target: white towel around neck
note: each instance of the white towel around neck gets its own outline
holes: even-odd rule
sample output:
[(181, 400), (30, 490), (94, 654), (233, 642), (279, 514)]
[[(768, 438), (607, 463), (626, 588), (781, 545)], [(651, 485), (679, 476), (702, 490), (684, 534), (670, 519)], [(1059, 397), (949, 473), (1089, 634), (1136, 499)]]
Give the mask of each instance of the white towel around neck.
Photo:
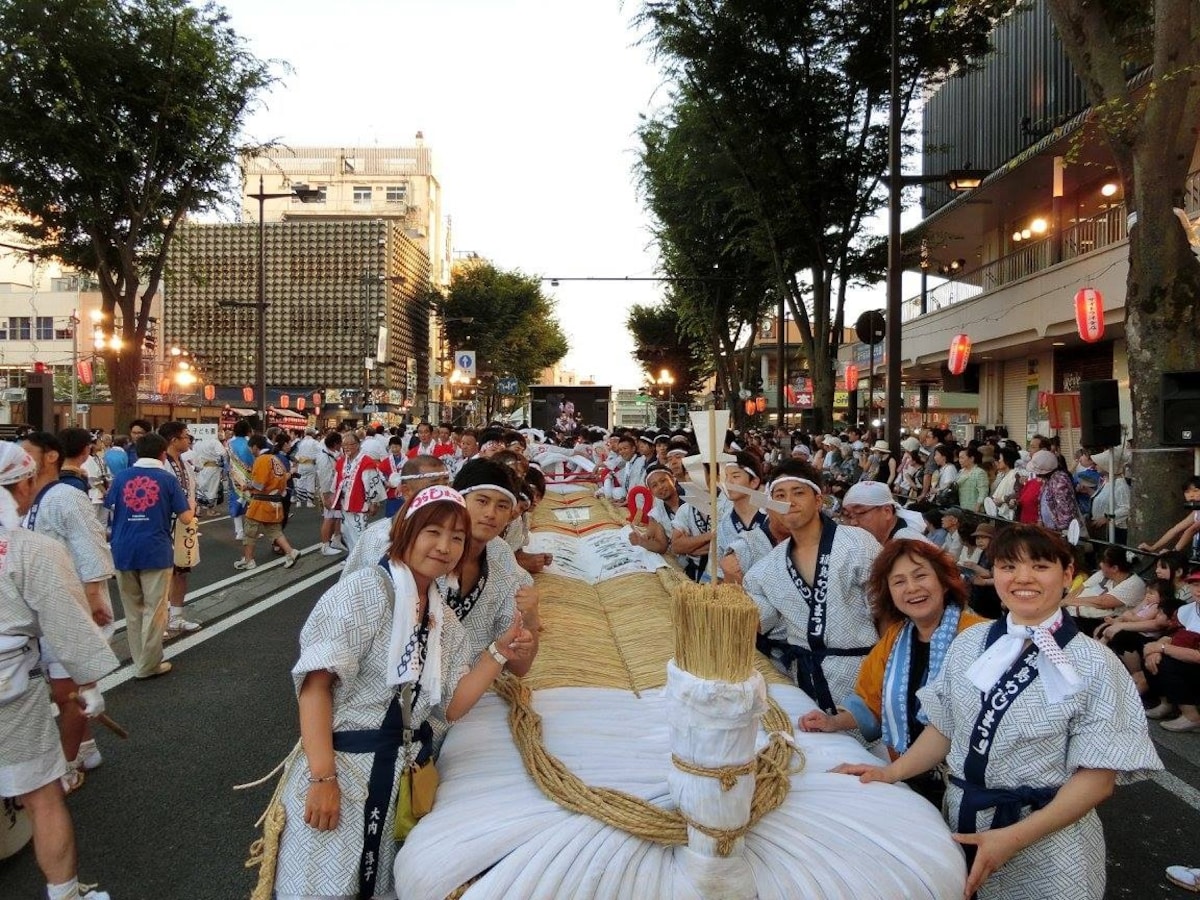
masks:
[(387, 684), (391, 685), (418, 682), (431, 703), (437, 705), (441, 696), (441, 652), (444, 606), (436, 581), (430, 584), (427, 597), (427, 615), (430, 625), (427, 643), (427, 653), (423, 668), (419, 666), (419, 655), (414, 651), (408, 660), (403, 659), (404, 652), (418, 624), (417, 613), (417, 585), (408, 567), (389, 560), (387, 568), (392, 583), (394, 596), (392, 629), (389, 643)]
[(1083, 681), (1065, 654), (1054, 640), (1053, 633), (1061, 622), (1063, 613), (1059, 611), (1035, 627), (1015, 624), (1010, 613), (1006, 618), (1008, 630), (967, 669), (966, 674), (971, 683), (981, 691), (990, 691), (1022, 653), (1026, 640), (1033, 640), (1039, 650), (1037, 666), (1048, 701), (1053, 705), (1073, 695), (1083, 688)]

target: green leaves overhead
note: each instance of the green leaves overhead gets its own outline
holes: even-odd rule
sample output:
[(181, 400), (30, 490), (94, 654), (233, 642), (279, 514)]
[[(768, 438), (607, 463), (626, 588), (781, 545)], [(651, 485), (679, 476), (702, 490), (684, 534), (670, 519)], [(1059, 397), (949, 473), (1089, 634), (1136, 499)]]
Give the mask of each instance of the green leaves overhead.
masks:
[(507, 375), (515, 376), (522, 385), (537, 383), (543, 369), (561, 360), (569, 350), (568, 341), (554, 317), (554, 303), (541, 292), (540, 279), (514, 271), (502, 271), (487, 262), (457, 267), (448, 296), (437, 305), (445, 323), (447, 337), (453, 349), (475, 349), (478, 369), (496, 377)]
[[(229, 26), (226, 14), (213, 4), (194, 5), (182, 0), (1, 0), (0, 13), (0, 203), (8, 226), (36, 248), (39, 254), (97, 274), (107, 315), (120, 315), (126, 347), (140, 348), (152, 295), (158, 288), (168, 245), (183, 216), (215, 206), (233, 187), (240, 129), (250, 105), (272, 79), (268, 65), (253, 56)], [(131, 415), (133, 381), (127, 376), (141, 367), (137, 349), (125, 353), (113, 388), (120, 422)]]

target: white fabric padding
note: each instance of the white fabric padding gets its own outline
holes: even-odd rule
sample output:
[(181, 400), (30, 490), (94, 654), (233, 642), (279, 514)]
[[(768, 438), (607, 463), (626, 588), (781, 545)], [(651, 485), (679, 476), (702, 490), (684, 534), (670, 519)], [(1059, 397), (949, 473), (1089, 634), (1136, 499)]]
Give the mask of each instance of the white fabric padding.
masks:
[[(567, 811), (543, 795), (527, 775), (507, 725), (507, 704), (490, 694), (449, 731), (438, 765), (441, 780), (434, 809), (410, 835), (395, 861), (397, 892), (402, 900), (443, 897), (483, 871), (487, 873), (466, 891), (464, 900), (556, 900), (700, 899), (694, 887), (681, 873), (681, 850), (645, 842), (588, 816)], [(963, 857), (936, 808), (903, 785), (861, 784), (855, 777), (827, 774), (839, 762), (879, 763), (849, 735), (796, 732), (796, 740), (806, 757), (805, 770), (792, 778), (792, 791), (785, 803), (759, 821), (745, 838), (744, 852), (759, 900), (960, 898), (966, 878)], [(558, 688), (534, 692), (534, 708), (543, 716), (545, 746), (589, 786), (619, 788), (665, 808), (673, 807), (667, 783), (672, 767), (665, 690), (643, 691), (640, 698), (627, 691), (592, 688)], [(768, 692), (794, 720), (816, 706), (796, 687), (771, 685)]]
[[(748, 681), (736, 684), (702, 679), (677, 667), (673, 660), (668, 663), (665, 693), (671, 753), (687, 763), (707, 768), (743, 765), (754, 760), (761, 716), (766, 709), (766, 691), (764, 678), (756, 671)], [(684, 772), (672, 764), (667, 781), (675, 805), (687, 820), (713, 829), (732, 830), (742, 828), (749, 820), (755, 785), (754, 773), (740, 776), (728, 792), (715, 777)], [(695, 852), (675, 854), (677, 865), (703, 898), (751, 899), (755, 896), (752, 874), (741, 858), (742, 842), (739, 838), (730, 857), (718, 863), (711, 861), (719, 856), (716, 839), (689, 825), (689, 849)]]

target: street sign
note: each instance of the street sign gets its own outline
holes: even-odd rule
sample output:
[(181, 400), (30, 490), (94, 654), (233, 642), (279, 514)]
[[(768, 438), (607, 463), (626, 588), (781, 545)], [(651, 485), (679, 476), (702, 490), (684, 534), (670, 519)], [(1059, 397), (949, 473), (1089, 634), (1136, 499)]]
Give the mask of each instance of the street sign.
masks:
[(475, 351), (465, 350), (460, 350), (455, 353), (454, 358), (455, 366), (465, 375), (470, 378), (475, 378), (476, 355)]
[(445, 378), (441, 375), (430, 375), (430, 387), (437, 388), (443, 387), (445, 384)]
[(518, 388), (518, 380), (512, 376), (505, 376), (498, 381), (498, 389), (501, 395), (516, 395)]

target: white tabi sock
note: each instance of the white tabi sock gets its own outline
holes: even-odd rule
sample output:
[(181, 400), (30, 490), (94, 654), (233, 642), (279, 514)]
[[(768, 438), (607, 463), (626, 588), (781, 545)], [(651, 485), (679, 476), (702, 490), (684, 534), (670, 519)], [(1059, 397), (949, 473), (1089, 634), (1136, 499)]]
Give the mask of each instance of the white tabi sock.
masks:
[(47, 888), (48, 900), (78, 900), (79, 896), (79, 884), (77, 878), (62, 884), (47, 884)]

